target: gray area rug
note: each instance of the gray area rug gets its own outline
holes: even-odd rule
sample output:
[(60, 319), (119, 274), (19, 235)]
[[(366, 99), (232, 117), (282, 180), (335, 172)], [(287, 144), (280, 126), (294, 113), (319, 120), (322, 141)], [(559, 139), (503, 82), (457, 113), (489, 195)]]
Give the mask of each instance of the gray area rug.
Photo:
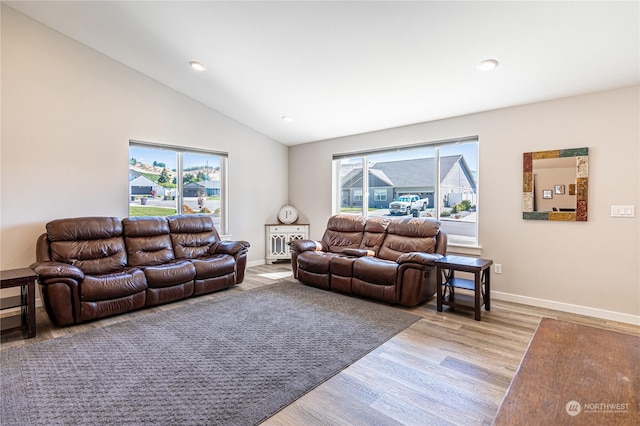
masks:
[(191, 425), (252, 425), (262, 421), (371, 351), (420, 318), (392, 307), (309, 287), (291, 281), (183, 306), (90, 331), (1, 352), (1, 425), (104, 425), (108, 424)]

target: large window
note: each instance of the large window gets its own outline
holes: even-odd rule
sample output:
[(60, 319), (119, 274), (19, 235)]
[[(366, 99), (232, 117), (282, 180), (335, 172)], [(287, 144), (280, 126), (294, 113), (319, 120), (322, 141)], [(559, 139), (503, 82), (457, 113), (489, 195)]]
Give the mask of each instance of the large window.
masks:
[(129, 147), (129, 216), (167, 216), (175, 214), (206, 214), (212, 216), (217, 229), (222, 234), (226, 233), (225, 202), (226, 195), (225, 182), (227, 155), (223, 153), (201, 151), (136, 142), (131, 141)]
[(334, 189), (334, 213), (349, 213), (367, 216), (413, 215), (438, 218), (449, 237), (450, 244), (477, 245), (478, 205), (477, 177), (478, 167), (478, 139), (474, 137), (463, 139), (366, 152), (334, 155), (335, 184)]

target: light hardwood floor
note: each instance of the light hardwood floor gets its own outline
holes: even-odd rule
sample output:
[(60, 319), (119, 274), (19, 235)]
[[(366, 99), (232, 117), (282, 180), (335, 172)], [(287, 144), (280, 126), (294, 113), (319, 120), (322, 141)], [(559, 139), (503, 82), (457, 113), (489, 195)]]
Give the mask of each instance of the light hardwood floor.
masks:
[[(482, 311), (482, 322), (474, 321), (472, 311), (436, 312), (435, 298), (416, 308), (394, 307), (422, 316), (421, 320), (268, 419), (262, 425), (435, 425), (440, 424), (475, 425), (491, 424), (510, 383), (541, 318), (548, 317), (640, 336), (640, 327), (523, 305), (492, 300), (491, 312)], [(24, 340), (19, 332), (3, 336), (0, 350), (31, 344), (43, 340), (86, 331), (117, 322), (133, 320), (136, 316), (147, 315), (157, 310), (172, 309), (185, 303), (194, 303), (192, 299), (71, 327), (59, 328), (51, 324), (42, 307), (37, 310), (37, 338)], [(262, 274), (289, 272), (291, 266), (285, 262), (248, 268), (244, 283), (224, 292), (203, 296), (205, 298), (214, 298), (229, 292), (241, 292), (278, 282)]]

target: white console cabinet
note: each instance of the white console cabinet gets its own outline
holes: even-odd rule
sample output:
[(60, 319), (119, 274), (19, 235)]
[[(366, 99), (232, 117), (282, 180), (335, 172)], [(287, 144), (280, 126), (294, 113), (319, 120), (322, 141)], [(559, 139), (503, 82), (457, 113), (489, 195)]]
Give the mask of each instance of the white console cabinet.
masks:
[(287, 259), (291, 259), (291, 253), (288, 243), (294, 240), (309, 239), (309, 224), (268, 224), (266, 227), (266, 264), (272, 264), (275, 260)]

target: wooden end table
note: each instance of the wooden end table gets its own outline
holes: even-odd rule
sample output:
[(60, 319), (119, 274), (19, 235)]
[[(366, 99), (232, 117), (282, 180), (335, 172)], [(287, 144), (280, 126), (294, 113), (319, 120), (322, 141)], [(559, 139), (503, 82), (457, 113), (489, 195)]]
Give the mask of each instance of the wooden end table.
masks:
[(10, 325), (5, 329), (1, 329), (1, 335), (19, 330), (23, 330), (23, 335), (27, 338), (32, 338), (36, 336), (35, 297), (35, 283), (38, 276), (31, 268), (22, 268), (18, 269), (0, 271), (1, 289), (16, 287), (20, 287), (20, 296), (0, 298), (0, 310), (21, 307), (21, 316), (16, 316), (19, 322), (13, 316), (2, 320), (7, 323)]
[[(466, 256), (459, 256), (449, 255), (435, 261), (437, 278), (437, 311), (442, 313), (443, 305), (448, 305), (451, 309), (460, 308), (473, 310), (475, 320), (481, 321), (481, 306), (484, 305), (486, 311), (490, 311), (490, 267), (493, 263), (493, 260), (475, 258)], [(474, 274), (474, 280), (455, 277), (455, 271), (467, 272)], [(473, 299), (467, 294), (456, 294), (455, 288), (469, 290), (474, 292)]]

